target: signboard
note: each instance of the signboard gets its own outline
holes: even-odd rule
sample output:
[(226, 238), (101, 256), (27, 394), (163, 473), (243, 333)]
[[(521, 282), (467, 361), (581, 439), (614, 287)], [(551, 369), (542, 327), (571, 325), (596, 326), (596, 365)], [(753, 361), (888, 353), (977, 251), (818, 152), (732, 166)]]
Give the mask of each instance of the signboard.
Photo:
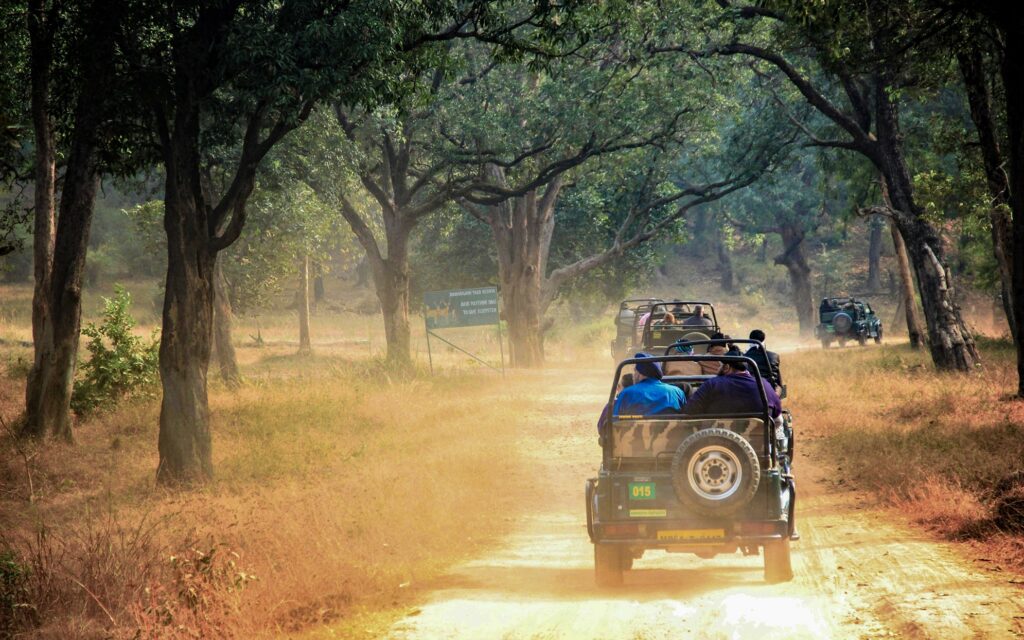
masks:
[(424, 293), (425, 318), (427, 330), (484, 325), (499, 324), (498, 305), (498, 294), (497, 287), (487, 287), (430, 292)]

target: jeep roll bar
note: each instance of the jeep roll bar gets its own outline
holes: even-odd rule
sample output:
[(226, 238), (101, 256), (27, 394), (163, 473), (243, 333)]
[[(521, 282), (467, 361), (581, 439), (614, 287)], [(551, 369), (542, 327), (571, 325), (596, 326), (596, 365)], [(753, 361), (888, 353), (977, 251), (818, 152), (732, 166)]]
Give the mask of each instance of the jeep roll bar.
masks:
[[(664, 307), (666, 311), (670, 311), (669, 307), (684, 305), (694, 306), (699, 305), (706, 309), (710, 309), (711, 313), (710, 318), (713, 324), (712, 327), (703, 327), (706, 328), (712, 328), (717, 331), (720, 330), (713, 303), (706, 301), (672, 301), (670, 302), (662, 301), (656, 302), (650, 305), (650, 314), (646, 320), (643, 329), (643, 335), (646, 336), (650, 329), (654, 317), (654, 313), (657, 308)], [(686, 328), (700, 328), (699, 326), (685, 327)], [(684, 328), (684, 325), (678, 325), (678, 328)]]
[[(649, 420), (696, 419), (741, 419), (755, 417), (763, 419), (765, 426), (765, 452), (773, 467), (778, 464), (778, 453), (776, 447), (776, 424), (771, 415), (766, 392), (756, 364), (751, 358), (741, 355), (706, 355), (681, 354), (656, 356), (645, 358), (631, 358), (621, 361), (616, 368), (609, 397), (608, 427), (615, 422), (614, 406), (617, 386), (624, 367), (644, 362), (715, 361), (724, 363), (733, 362), (743, 362), (751, 370), (760, 384), (757, 385), (764, 412), (748, 414), (709, 414), (705, 416), (690, 416), (686, 414), (663, 414), (644, 418)], [(715, 344), (748, 343), (763, 347), (760, 341), (746, 339), (720, 340), (687, 341), (687, 344)], [(611, 438), (606, 438), (602, 444), (603, 457), (607, 458)]]

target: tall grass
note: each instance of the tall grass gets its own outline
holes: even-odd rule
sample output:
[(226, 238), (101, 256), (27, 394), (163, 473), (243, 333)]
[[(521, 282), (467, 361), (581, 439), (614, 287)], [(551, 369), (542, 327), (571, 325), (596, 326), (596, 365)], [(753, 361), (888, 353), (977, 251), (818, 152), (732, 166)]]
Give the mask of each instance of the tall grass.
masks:
[(4, 556), (26, 572), (8, 595), (20, 605), (5, 623), (40, 638), (163, 637), (250, 637), (297, 629), (345, 616), (366, 602), (384, 608), (505, 528), (511, 507), (505, 481), (515, 464), (514, 434), (532, 382), (509, 383), (491, 375), (425, 378), (406, 372), (386, 372), (378, 363), (319, 357), (290, 360), (282, 357), (267, 365), (249, 367), (246, 386), (236, 392), (214, 386), (211, 396), (216, 478), (210, 486), (192, 491), (168, 491), (154, 486), (157, 405), (147, 402), (128, 404), (77, 426), (75, 448), (57, 444), (35, 450), (32, 465), (34, 502), (26, 502), (25, 473), (10, 439), (0, 440), (0, 526)]
[[(872, 492), (881, 502), (901, 506), (918, 520), (952, 537), (985, 538), (998, 541), (1021, 533), (1008, 529), (995, 513), (1002, 497), (994, 489), (1001, 480), (1024, 469), (1024, 403), (1009, 396), (1016, 387), (1016, 374), (1012, 348), (1004, 341), (982, 341), (984, 367), (967, 375), (939, 373), (931, 366), (926, 352), (914, 352), (907, 345), (803, 351), (784, 358), (783, 366), (790, 393), (790, 405), (798, 419), (798, 427), (811, 443), (820, 437), (821, 451), (836, 464), (832, 480)], [(1024, 567), (1024, 545), (1012, 554)]]

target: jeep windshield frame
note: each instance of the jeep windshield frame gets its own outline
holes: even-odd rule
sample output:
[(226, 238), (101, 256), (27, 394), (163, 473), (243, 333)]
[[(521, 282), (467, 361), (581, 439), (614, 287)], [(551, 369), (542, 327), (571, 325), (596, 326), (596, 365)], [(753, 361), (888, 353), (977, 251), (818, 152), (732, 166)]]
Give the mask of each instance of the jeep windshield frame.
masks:
[[(661, 326), (660, 328), (675, 331), (683, 331), (688, 330), (697, 331), (702, 330), (707, 333), (718, 333), (720, 329), (713, 303), (705, 301), (673, 301), (671, 302), (659, 302), (650, 305), (649, 314), (644, 322), (639, 342), (644, 348), (653, 348), (659, 345), (647, 344), (654, 339), (648, 337), (652, 335), (652, 327), (659, 309), (663, 309), (659, 318), (664, 318), (665, 313), (671, 312), (671, 307), (682, 306), (687, 306), (691, 309), (699, 305), (706, 310), (710, 310), (710, 316), (704, 316), (712, 321), (712, 326), (694, 325), (685, 325), (681, 323)], [(692, 313), (683, 317), (693, 317)]]

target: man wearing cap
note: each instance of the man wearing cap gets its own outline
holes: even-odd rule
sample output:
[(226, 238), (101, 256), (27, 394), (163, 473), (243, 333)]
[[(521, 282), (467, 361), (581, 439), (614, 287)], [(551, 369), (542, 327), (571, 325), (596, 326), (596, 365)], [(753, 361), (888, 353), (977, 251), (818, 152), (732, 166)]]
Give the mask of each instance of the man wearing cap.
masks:
[[(662, 382), (662, 370), (660, 362), (652, 361), (642, 361), (635, 364), (634, 384), (623, 389), (616, 400), (613, 411), (613, 416), (631, 416), (654, 415), (662, 413), (679, 413), (686, 401), (685, 395), (679, 388)], [(634, 358), (653, 358), (650, 354), (642, 352), (635, 354)]]
[(753, 414), (762, 412), (765, 407), (757, 385), (763, 386), (768, 402), (770, 416), (777, 418), (781, 413), (781, 400), (768, 382), (749, 373), (745, 362), (723, 362), (718, 376), (707, 380), (693, 393), (681, 412), (688, 415), (714, 415)]

